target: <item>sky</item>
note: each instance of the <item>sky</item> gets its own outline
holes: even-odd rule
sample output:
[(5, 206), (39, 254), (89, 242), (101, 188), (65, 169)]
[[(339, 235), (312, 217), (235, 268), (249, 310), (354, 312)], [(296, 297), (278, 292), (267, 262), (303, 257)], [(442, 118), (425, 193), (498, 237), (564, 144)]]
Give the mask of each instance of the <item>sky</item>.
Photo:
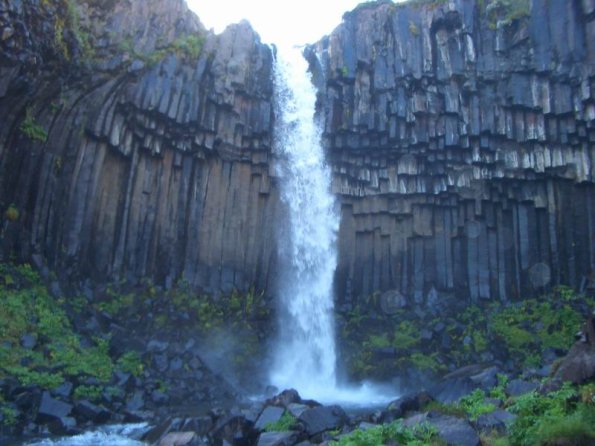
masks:
[(247, 19), (258, 33), (264, 43), (275, 43), (279, 45), (299, 45), (316, 42), (322, 37), (331, 33), (334, 28), (340, 24), (344, 13), (351, 10), (365, 0), (186, 0), (189, 6), (199, 17), (202, 22), (208, 29), (212, 28), (219, 34), (229, 23), (236, 23), (243, 19)]

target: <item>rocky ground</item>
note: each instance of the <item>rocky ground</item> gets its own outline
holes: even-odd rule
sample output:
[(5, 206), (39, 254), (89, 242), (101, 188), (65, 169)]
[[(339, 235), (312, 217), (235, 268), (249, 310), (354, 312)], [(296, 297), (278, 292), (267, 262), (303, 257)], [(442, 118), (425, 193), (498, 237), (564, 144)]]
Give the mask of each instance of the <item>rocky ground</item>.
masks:
[[(460, 368), (454, 358), (446, 367), (427, 374), (412, 342), (405, 342), (407, 355), (418, 359), (403, 363), (404, 355), (392, 357), (393, 374), (417, 374), (428, 379), (402, 385), (403, 396), (384, 407), (354, 412), (346, 408), (304, 400), (292, 389), (258, 402), (247, 400), (245, 389), (258, 380), (257, 371), (263, 368), (256, 346), (270, 335), (266, 328), (270, 322), (263, 296), (221, 296), (217, 302), (199, 295), (199, 306), (182, 284), (168, 293), (147, 283), (134, 289), (111, 287), (81, 287), (82, 297), (70, 297), (41, 264), (40, 275), (27, 265), (2, 264), (0, 270), (2, 308), (0, 358), (0, 431), (4, 442), (56, 435), (74, 435), (106, 424), (145, 421), (153, 428), (141, 435), (144, 442), (162, 445), (289, 445), (327, 444), (336, 440), (340, 445), (413, 444), (489, 445), (494, 444), (589, 444), (595, 437), (590, 421), (595, 415), (595, 356), (593, 319), (585, 324), (582, 334), (567, 355), (556, 358), (546, 353), (524, 365), (522, 361), (503, 362), (496, 358)], [(525, 436), (572, 435), (574, 443), (524, 443)], [(380, 362), (374, 350), (369, 365), (377, 364), (376, 374), (386, 373), (390, 362), (385, 354)], [(572, 425), (572, 432), (544, 432), (545, 426)], [(455, 346), (440, 350), (436, 362), (456, 350)], [(480, 360), (485, 351), (466, 357)], [(366, 358), (369, 342), (359, 354)], [(485, 350), (498, 355), (497, 346)], [(522, 326), (529, 330), (529, 321), (524, 320)], [(389, 339), (403, 343), (407, 338)], [(509, 320), (513, 329), (518, 320)], [(427, 339), (428, 346), (439, 348)], [(253, 377), (252, 383), (241, 377)]]

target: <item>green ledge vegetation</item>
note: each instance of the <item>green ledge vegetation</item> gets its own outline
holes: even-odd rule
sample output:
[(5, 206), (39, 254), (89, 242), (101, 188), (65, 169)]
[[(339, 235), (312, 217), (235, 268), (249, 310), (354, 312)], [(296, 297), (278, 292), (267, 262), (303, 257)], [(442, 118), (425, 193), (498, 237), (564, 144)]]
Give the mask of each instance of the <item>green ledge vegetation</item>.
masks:
[[(595, 299), (575, 293), (571, 288), (561, 286), (541, 298), (506, 303), (496, 302), (481, 308), (475, 305), (433, 318), (410, 311), (400, 310), (392, 315), (383, 315), (378, 309), (377, 296), (372, 296), (362, 305), (339, 315), (340, 339), (345, 362), (352, 377), (359, 379), (388, 379), (398, 370), (412, 368), (438, 374), (457, 367), (484, 361), (485, 355), (498, 359), (511, 361), (518, 368), (535, 367), (541, 364), (543, 356), (547, 351), (561, 351), (569, 349), (574, 341), (573, 337), (591, 308), (595, 307)], [(463, 348), (445, 348), (442, 344), (445, 338), (452, 344)], [(429, 334), (430, 338), (422, 339), (422, 332)]]
[(293, 430), (297, 427), (297, 420), (291, 413), (286, 411), (278, 421), (266, 424), (263, 431), (270, 432), (283, 432)]
[(132, 57), (143, 61), (146, 65), (150, 67), (155, 65), (165, 58), (169, 54), (176, 53), (179, 57), (191, 60), (197, 60), (202, 52), (205, 40), (205, 36), (195, 35), (187, 35), (189, 36), (180, 37), (164, 47), (147, 54), (136, 51), (132, 37), (129, 37), (120, 44), (120, 50), (129, 53)]
[[(443, 414), (476, 421), (480, 415), (490, 413), (497, 409), (496, 405), (486, 399), (501, 399), (503, 408), (515, 415), (516, 419), (507, 426), (507, 433), (492, 432), (482, 433), (481, 444), (485, 446), (530, 446), (571, 445), (578, 446), (595, 444), (595, 382), (574, 387), (571, 383), (564, 383), (560, 389), (543, 394), (534, 391), (515, 397), (507, 396), (504, 390), (508, 379), (500, 374), (498, 385), (486, 393), (478, 389), (453, 404), (443, 404), (433, 401), (423, 407), (423, 411)], [(399, 419), (392, 423), (363, 429), (358, 429), (330, 443), (335, 446), (376, 446), (382, 444), (397, 444), (405, 446), (436, 446), (445, 444), (438, 436), (436, 429), (430, 424), (423, 423), (412, 427), (404, 427), (403, 420)]]
[(42, 0), (41, 4), (50, 14), (55, 14), (53, 44), (56, 51), (63, 56), (65, 60), (70, 61), (72, 57), (72, 50), (68, 42), (70, 36), (74, 37), (76, 44), (80, 51), (83, 60), (89, 60), (93, 58), (95, 54), (92, 41), (92, 36), (81, 24), (81, 18), (80, 7), (76, 0), (60, 0), (56, 2), (52, 2), (48, 0)]
[[(0, 378), (12, 378), (18, 380), (23, 386), (37, 386), (43, 389), (54, 389), (68, 379), (80, 383), (90, 380), (98, 383), (91, 385), (80, 385), (74, 389), (74, 396), (81, 398), (98, 399), (103, 391), (109, 391), (109, 382), (115, 369), (135, 374), (142, 373), (143, 365), (139, 355), (134, 352), (128, 352), (117, 358), (110, 356), (110, 337), (84, 338), (75, 333), (68, 313), (72, 308), (65, 299), (52, 297), (38, 275), (29, 265), (17, 265), (5, 263), (0, 265), (0, 358)], [(0, 410), (4, 413), (11, 409), (0, 402)]]
[(478, 0), (478, 4), (480, 11), (484, 11), (488, 21), (488, 25), (491, 29), (495, 29), (499, 26), (507, 26), (511, 24), (515, 21), (530, 16), (531, 0)]
[(442, 446), (447, 444), (438, 438), (436, 429), (428, 424), (422, 424), (412, 427), (405, 427), (400, 419), (392, 423), (376, 426), (365, 429), (358, 429), (346, 435), (342, 436), (339, 440), (329, 443), (334, 446), (374, 446), (392, 444), (396, 444), (404, 446)]
[(31, 109), (27, 107), (25, 118), (18, 129), (28, 138), (33, 141), (44, 142), (47, 140), (48, 134), (46, 130), (40, 125), (36, 122), (33, 116)]

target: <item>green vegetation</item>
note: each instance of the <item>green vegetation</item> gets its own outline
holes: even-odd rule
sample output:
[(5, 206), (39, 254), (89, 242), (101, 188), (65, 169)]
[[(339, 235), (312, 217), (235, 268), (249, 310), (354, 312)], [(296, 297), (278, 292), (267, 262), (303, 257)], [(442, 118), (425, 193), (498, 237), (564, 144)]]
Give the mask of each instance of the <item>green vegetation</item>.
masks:
[[(139, 358), (135, 353), (125, 353), (115, 365), (109, 353), (109, 338), (99, 337), (84, 340), (74, 332), (66, 311), (67, 303), (62, 299), (52, 298), (36, 272), (28, 265), (0, 264), (0, 306), (3, 310), (0, 314), (0, 378), (8, 376), (16, 377), (23, 385), (36, 385), (46, 389), (54, 388), (63, 383), (66, 377), (94, 378), (102, 384), (110, 380), (115, 366), (133, 373), (143, 369)], [(77, 392), (89, 394), (94, 390), (83, 386)], [(30, 339), (27, 346), (23, 346), (22, 339)]]
[[(483, 308), (473, 305), (432, 318), (409, 311), (401, 310), (391, 315), (378, 314), (379, 305), (372, 296), (364, 304), (339, 315), (340, 339), (348, 368), (353, 377), (359, 379), (373, 378), (384, 379), (394, 376), (396, 370), (418, 369), (433, 373), (443, 372), (449, 367), (458, 367), (495, 357), (501, 360), (512, 360), (519, 368), (539, 366), (545, 351), (552, 350), (568, 350), (574, 341), (574, 335), (579, 329), (588, 309), (594, 305), (593, 298), (577, 294), (569, 287), (560, 287), (540, 298), (505, 304), (497, 302)], [(460, 348), (445, 349), (442, 343), (446, 340)], [(439, 332), (435, 330), (435, 326), (442, 326)]]
[(25, 118), (21, 124), (19, 128), (22, 133), (26, 136), (33, 141), (45, 142), (48, 136), (47, 131), (40, 125), (36, 122), (33, 116), (30, 108), (27, 108)]
[(55, 3), (45, 0), (41, 4), (55, 15), (53, 43), (55, 50), (67, 60), (71, 60), (72, 55), (72, 51), (68, 43), (68, 37), (73, 36), (84, 60), (88, 60), (94, 57), (94, 51), (91, 34), (82, 27), (79, 6), (76, 0), (61, 0)]
[(281, 432), (293, 430), (297, 427), (297, 421), (295, 417), (290, 413), (286, 411), (278, 421), (276, 422), (266, 424), (263, 431), (270, 432)]
[(480, 389), (476, 389), (472, 393), (461, 398), (458, 403), (460, 406), (467, 414), (472, 421), (476, 421), (479, 416), (483, 414), (492, 412), (497, 408), (494, 404), (485, 402), (486, 396), (484, 391)]
[(418, 36), (420, 33), (420, 31), (418, 27), (414, 22), (410, 20), (409, 23), (408, 27), (410, 32), (413, 36)]
[(146, 54), (136, 51), (132, 38), (130, 36), (121, 43), (120, 48), (122, 51), (131, 54), (133, 58), (140, 59), (149, 66), (153, 66), (165, 58), (168, 54), (175, 53), (180, 57), (190, 60), (197, 60), (202, 52), (205, 40), (204, 36), (196, 35), (189, 35), (187, 36), (178, 38), (164, 47), (156, 50), (151, 53)]
[(331, 445), (338, 446), (374, 446), (394, 443), (405, 446), (436, 446), (445, 444), (437, 437), (437, 431), (431, 426), (427, 424), (422, 424), (409, 428), (403, 426), (401, 419), (389, 424), (376, 426), (366, 429), (358, 429), (342, 437), (337, 441), (331, 442)]
[(82, 385), (77, 387), (74, 391), (74, 399), (86, 399), (92, 401), (97, 401), (101, 399), (102, 393), (102, 387), (93, 385)]
[(137, 352), (132, 351), (124, 354), (117, 360), (116, 367), (124, 372), (129, 373), (137, 377), (143, 373), (144, 369), (144, 365), (140, 356)]
[(530, 15), (531, 1), (529, 0), (481, 0), (479, 6), (481, 10), (485, 9), (486, 14), (490, 28), (495, 29), (499, 26), (507, 26), (515, 21)]
[(563, 387), (559, 390), (542, 395), (534, 391), (518, 397), (508, 409), (518, 417), (510, 428), (510, 441), (512, 445), (525, 446), (562, 444), (585, 445), (595, 443), (595, 405), (578, 401), (579, 391), (569, 383), (565, 383)]
[(18, 220), (20, 214), (19, 213), (18, 209), (15, 204), (10, 204), (6, 210), (5, 209), (4, 216), (5, 218), (10, 221), (14, 221)]

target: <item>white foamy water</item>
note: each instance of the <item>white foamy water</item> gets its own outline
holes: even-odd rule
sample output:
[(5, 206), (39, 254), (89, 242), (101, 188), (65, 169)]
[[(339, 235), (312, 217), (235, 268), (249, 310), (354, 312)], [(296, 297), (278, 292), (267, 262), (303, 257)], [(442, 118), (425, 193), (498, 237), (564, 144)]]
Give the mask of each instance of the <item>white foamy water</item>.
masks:
[(26, 446), (146, 446), (147, 444), (137, 440), (147, 431), (148, 427), (147, 423), (137, 423), (139, 424), (118, 425), (106, 426), (95, 431), (86, 432), (80, 435), (69, 437), (51, 439), (47, 439), (26, 443)]
[(280, 296), (280, 339), (277, 345), (270, 382), (280, 389), (295, 388), (302, 397), (315, 399), (324, 403), (336, 403), (354, 406), (373, 406), (389, 402), (395, 395), (371, 384), (357, 386), (339, 386), (336, 377), (337, 358), (335, 342), (333, 288), (333, 277), (337, 262), (336, 242), (339, 220), (336, 203), (331, 191), (331, 172), (325, 161), (321, 138), (321, 130), (315, 119), (316, 90), (312, 84), (306, 61), (299, 48), (279, 48), (274, 68), (276, 100), (275, 152), (279, 161), (281, 197), (288, 210), (288, 226), (283, 233), (284, 239), (280, 240), (282, 265)]
[(316, 93), (307, 70), (307, 63), (299, 48), (279, 48), (274, 69), (277, 108), (275, 151), (278, 156), (282, 200), (287, 207), (288, 217), (287, 239), (281, 241), (283, 265), (282, 282), (279, 292), (282, 300), (280, 328), (281, 334), (271, 378), (272, 384), (280, 388), (293, 387), (305, 396), (312, 397), (336, 386), (336, 354), (334, 333), (332, 288), (334, 271), (336, 266), (336, 234), (340, 220), (335, 210), (335, 201), (330, 191), (330, 172), (324, 161), (324, 154), (320, 141), (320, 130), (314, 119)]

